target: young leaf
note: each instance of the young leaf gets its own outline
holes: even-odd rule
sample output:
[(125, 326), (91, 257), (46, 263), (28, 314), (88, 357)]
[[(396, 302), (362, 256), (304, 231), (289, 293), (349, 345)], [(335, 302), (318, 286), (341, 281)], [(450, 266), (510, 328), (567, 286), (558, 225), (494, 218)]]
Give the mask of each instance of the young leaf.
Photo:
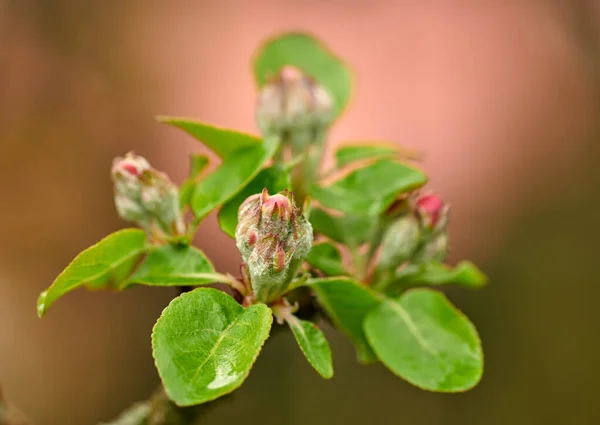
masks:
[(370, 363), (377, 360), (366, 338), (363, 328), (363, 322), (368, 313), (380, 304), (380, 300), (378, 294), (372, 290), (349, 278), (336, 278), (315, 279), (310, 281), (310, 286), (314, 291), (320, 304), (330, 317), (338, 329), (345, 333), (354, 343), (357, 349), (359, 358), (363, 363)]
[(173, 286), (198, 285), (212, 283), (219, 280), (213, 266), (201, 250), (191, 246), (183, 245), (166, 245), (157, 248), (151, 252), (134, 273), (127, 281), (123, 288), (132, 284), (140, 284), (154, 286)]
[(290, 65), (301, 70), (313, 78), (330, 92), (334, 100), (334, 106), (336, 110), (336, 116), (340, 114), (348, 102), (351, 93), (352, 79), (351, 73), (347, 65), (333, 54), (329, 49), (316, 39), (306, 34), (292, 33), (279, 36), (268, 41), (260, 47), (256, 54), (253, 66), (255, 77), (259, 87), (266, 83), (269, 79), (275, 76), (283, 66)]
[(175, 298), (163, 312), (153, 329), (152, 338), (153, 355), (165, 389), (170, 398), (179, 406), (186, 406), (204, 403), (229, 393), (238, 388), (246, 378), (268, 336), (272, 321), (271, 310), (263, 303), (244, 308), (229, 296), (217, 290), (209, 288), (199, 288)]
[(196, 184), (198, 179), (202, 172), (206, 167), (209, 163), (208, 157), (201, 155), (191, 155), (190, 160), (190, 174), (188, 178), (180, 187), (180, 207), (183, 208), (190, 203), (191, 197)]
[(266, 138), (262, 144), (241, 149), (234, 152), (214, 171), (196, 185), (192, 198), (191, 204), (197, 220), (202, 219), (213, 210), (228, 201), (243, 189), (259, 172), (263, 167), (264, 163), (273, 156), (279, 144), (279, 138)]
[(418, 160), (422, 160), (423, 155), (420, 151), (407, 149), (398, 146), (392, 143), (386, 142), (349, 142), (353, 144), (344, 145), (338, 148), (335, 153), (336, 163), (336, 168), (340, 169), (354, 162), (364, 160), (372, 160), (386, 158), (393, 159)]
[(111, 285), (118, 286), (120, 282), (127, 278), (135, 265), (147, 249), (145, 231), (131, 228), (118, 231), (106, 237), (94, 245), (81, 252), (63, 271), (46, 291), (42, 292), (38, 298), (37, 307), (38, 316), (42, 317), (57, 299), (69, 292), (84, 285), (94, 289), (99, 289)]
[(337, 276), (347, 274), (343, 264), (340, 252), (336, 246), (331, 243), (325, 242), (313, 245), (313, 246), (307, 257), (306, 261), (314, 267), (320, 270), (330, 276)]
[(219, 224), (224, 233), (234, 238), (236, 229), (238, 222), (238, 209), (242, 202), (248, 197), (254, 194), (259, 193), (265, 188), (272, 194), (278, 193), (291, 186), (289, 173), (285, 169), (280, 166), (273, 166), (262, 170), (241, 192), (239, 192), (236, 196), (226, 203), (223, 206), (219, 212), (218, 217)]
[(168, 124), (183, 130), (201, 142), (224, 160), (228, 159), (234, 152), (243, 148), (255, 147), (261, 144), (261, 139), (255, 136), (239, 132), (234, 130), (222, 128), (209, 124), (195, 121), (187, 118), (183, 118), (164, 116), (160, 116), (156, 118), (160, 122)]
[(379, 216), (358, 215), (348, 214), (341, 216), (334, 216), (322, 209), (314, 207), (311, 212), (310, 219), (314, 232), (325, 236), (337, 242), (353, 247), (359, 246), (359, 245), (372, 240), (376, 233), (379, 221)]
[(421, 285), (445, 285), (452, 284), (472, 288), (479, 288), (483, 286), (487, 283), (487, 277), (472, 263), (468, 261), (462, 261), (453, 268), (449, 266), (436, 262), (432, 262), (416, 265), (411, 265), (396, 272), (394, 278), (386, 287), (385, 293), (389, 295), (396, 294), (410, 286)]
[(336, 168), (342, 168), (347, 165), (357, 161), (370, 159), (391, 158), (398, 154), (398, 150), (395, 146), (377, 145), (349, 145), (347, 146), (343, 146), (337, 149), (335, 153), (336, 164)]
[(379, 215), (391, 204), (398, 195), (421, 187), (427, 182), (427, 178), (423, 172), (418, 169), (392, 160), (382, 159), (363, 168), (355, 170), (331, 185), (325, 187), (314, 185), (312, 194), (313, 198), (326, 207), (338, 210), (348, 214), (361, 215)]
[(287, 322), (299, 346), (309, 362), (320, 375), (326, 379), (330, 379), (333, 375), (332, 357), (329, 345), (322, 331), (312, 322), (298, 319), (292, 316)]
[(363, 326), (371, 346), (381, 361), (394, 373), (414, 385), (427, 390), (443, 392), (458, 392), (470, 389), (479, 382), (483, 371), (483, 355), (480, 341), (475, 328), (466, 317), (447, 300), (444, 295), (438, 292), (425, 289), (417, 289), (406, 292), (400, 299), (387, 299), (368, 314)]

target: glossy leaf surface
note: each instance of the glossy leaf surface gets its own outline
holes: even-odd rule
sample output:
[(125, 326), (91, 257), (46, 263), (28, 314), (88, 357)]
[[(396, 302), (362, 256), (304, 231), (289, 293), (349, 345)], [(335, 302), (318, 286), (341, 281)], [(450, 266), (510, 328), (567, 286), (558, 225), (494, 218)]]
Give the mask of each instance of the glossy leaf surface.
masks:
[(118, 231), (106, 237), (97, 243), (78, 254), (56, 279), (48, 289), (40, 294), (37, 305), (38, 316), (42, 317), (56, 300), (70, 291), (85, 285), (92, 289), (99, 289), (108, 286), (118, 286), (130, 273), (147, 248), (145, 231), (131, 228)]
[(154, 286), (172, 286), (199, 285), (215, 282), (214, 270), (213, 266), (202, 251), (194, 247), (185, 245), (178, 246), (174, 245), (166, 245), (154, 249), (142, 263), (128, 281), (128, 284), (140, 284)]
[(245, 308), (239, 305), (234, 299), (220, 291), (209, 288), (200, 288), (193, 291), (185, 293), (172, 301), (159, 318), (152, 333), (152, 344), (155, 361), (164, 386), (170, 398), (178, 405), (185, 406), (198, 404), (213, 400), (238, 388), (246, 378), (268, 336), (272, 321), (271, 311), (264, 303)]
[(391, 371), (414, 385), (427, 390), (445, 392), (456, 392), (468, 390), (478, 383), (483, 373), (483, 355), (480, 341), (475, 328), (465, 316), (441, 293), (426, 289), (416, 289), (407, 292), (398, 299), (387, 299), (369, 313), (363, 326), (371, 346), (379, 358)]
[(379, 295), (372, 290), (349, 278), (335, 278), (313, 279), (309, 284), (317, 296), (319, 303), (326, 311), (338, 329), (345, 333), (354, 343), (357, 349), (360, 361), (367, 363), (377, 360), (366, 338), (363, 328), (363, 322), (368, 313), (380, 304)]
[(294, 318), (287, 322), (299, 346), (309, 362), (322, 377), (328, 379), (333, 376), (333, 372), (332, 357), (329, 345), (322, 331), (312, 322)]
[(328, 186), (314, 186), (312, 195), (322, 206), (357, 216), (376, 216), (382, 213), (394, 200), (398, 195), (418, 188), (424, 185), (427, 181), (425, 174), (418, 169), (392, 160), (383, 159), (365, 167), (355, 170)]

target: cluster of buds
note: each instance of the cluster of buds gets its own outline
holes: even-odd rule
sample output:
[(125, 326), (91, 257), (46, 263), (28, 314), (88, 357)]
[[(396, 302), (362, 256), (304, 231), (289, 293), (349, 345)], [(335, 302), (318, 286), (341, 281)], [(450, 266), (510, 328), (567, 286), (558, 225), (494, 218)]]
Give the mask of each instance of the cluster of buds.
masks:
[(302, 263), (311, 249), (313, 239), (312, 226), (295, 204), (292, 193), (286, 190), (271, 197), (266, 189), (260, 194), (252, 195), (241, 204), (238, 214), (238, 225), (236, 229), (236, 243), (246, 267), (254, 295), (257, 300), (265, 303), (276, 299), (287, 292)]
[(294, 151), (300, 153), (317, 138), (319, 134), (323, 134), (334, 119), (333, 101), (329, 93), (311, 78), (292, 66), (284, 66), (276, 76), (264, 85), (259, 94), (256, 116), (258, 126), (264, 135), (284, 135)]
[(408, 199), (409, 211), (395, 220), (387, 230), (383, 237), (381, 257), (379, 263), (379, 268), (383, 270), (393, 270), (407, 261), (415, 263), (434, 261), (444, 262), (449, 250), (447, 227), (449, 218), (449, 205), (445, 204), (438, 196), (431, 194), (421, 194)]
[(125, 220), (136, 224), (148, 231), (153, 233), (160, 232), (166, 235), (179, 235), (184, 233), (185, 227), (179, 204), (179, 192), (177, 186), (172, 183), (167, 175), (153, 168), (146, 159), (129, 151), (124, 158), (118, 157), (114, 159), (111, 174), (114, 185), (115, 203), (119, 216)]

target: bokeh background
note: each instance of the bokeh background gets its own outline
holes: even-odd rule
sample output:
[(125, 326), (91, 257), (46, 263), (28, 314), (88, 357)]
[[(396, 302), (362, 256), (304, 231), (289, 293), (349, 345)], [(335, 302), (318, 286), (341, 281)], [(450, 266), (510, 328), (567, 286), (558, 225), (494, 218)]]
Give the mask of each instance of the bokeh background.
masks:
[[(356, 80), (352, 103), (331, 134), (332, 146), (345, 140), (388, 140), (424, 151), (432, 186), (453, 205), (451, 262), (469, 258), (490, 275), (491, 285), (479, 292), (450, 290), (451, 299), (477, 323), (486, 350), (486, 374), (477, 389), (457, 396), (423, 392), (399, 380), (380, 366), (360, 367), (348, 342), (330, 329), (336, 377), (324, 382), (312, 371), (289, 335), (281, 333), (266, 347), (250, 377), (231, 403), (218, 407), (206, 418), (206, 424), (286, 424), (555, 425), (600, 424), (600, 354), (598, 301), (600, 294), (600, 5), (597, 0), (349, 0), (257, 1), (207, 0), (0, 0), (0, 382), (16, 404), (38, 425), (84, 425), (110, 419), (134, 401), (146, 398), (158, 382), (150, 351), (151, 326), (174, 293), (169, 289), (136, 288), (123, 294), (74, 292), (58, 302), (43, 321), (36, 318), (35, 299), (77, 252), (124, 225), (114, 214), (108, 171), (113, 157), (134, 149), (180, 182), (187, 172), (187, 155), (202, 148), (197, 142), (152, 120), (155, 114), (184, 115), (253, 133), (254, 84), (248, 68), (251, 55), (262, 38), (287, 30), (311, 31), (353, 66)], [(214, 216), (204, 224), (197, 241), (222, 271), (235, 271), (240, 260), (232, 242), (218, 232)]]

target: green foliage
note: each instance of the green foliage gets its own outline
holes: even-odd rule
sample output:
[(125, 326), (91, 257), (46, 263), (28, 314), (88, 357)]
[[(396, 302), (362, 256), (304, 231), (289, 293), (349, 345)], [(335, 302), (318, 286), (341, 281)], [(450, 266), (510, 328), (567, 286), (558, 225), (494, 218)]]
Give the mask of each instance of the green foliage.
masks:
[(436, 262), (430, 262), (422, 264), (417, 264), (409, 266), (396, 272), (393, 278), (385, 287), (386, 294), (397, 294), (401, 292), (409, 286), (424, 285), (430, 285), (434, 286), (451, 284), (471, 288), (479, 288), (483, 286), (487, 283), (487, 277), (472, 263), (468, 261), (463, 261), (454, 267), (452, 267)]
[(219, 275), (215, 273), (214, 267), (201, 250), (191, 246), (183, 245), (166, 245), (154, 249), (142, 263), (128, 280), (124, 286), (128, 286), (131, 284), (139, 284), (153, 286), (179, 286), (200, 285), (214, 282), (218, 280)]
[(310, 220), (315, 233), (323, 235), (334, 241), (347, 245), (351, 247), (355, 247), (371, 240), (375, 237), (379, 223), (379, 215), (356, 215), (349, 213), (342, 215), (333, 215), (320, 208), (316, 207), (311, 210)]
[(394, 200), (399, 195), (417, 189), (427, 183), (427, 178), (424, 173), (416, 168), (390, 160), (382, 159), (363, 168), (355, 170), (328, 186), (314, 186), (312, 196), (322, 205), (348, 214), (370, 216), (381, 214)]
[(110, 286), (117, 287), (128, 275), (147, 249), (145, 232), (138, 229), (124, 229), (108, 236), (82, 252), (68, 265), (47, 290), (40, 294), (37, 305), (38, 316), (42, 317), (56, 300), (67, 293), (77, 288), (85, 285), (92, 289), (98, 289)]
[(368, 313), (380, 304), (380, 297), (374, 291), (349, 278), (334, 278), (316, 279), (310, 282), (320, 304), (336, 326), (346, 334), (354, 343), (357, 349), (359, 358), (362, 362), (369, 363), (377, 360), (366, 338), (363, 328), (363, 322)]
[[(162, 313), (152, 332), (152, 350), (166, 394), (180, 407), (207, 402), (235, 390), (243, 383), (268, 337), (274, 314), (281, 323), (285, 320), (310, 364), (324, 379), (333, 377), (332, 355), (325, 336), (312, 321), (323, 316), (354, 343), (361, 363), (381, 362), (395, 374), (422, 389), (444, 392), (464, 391), (476, 385), (484, 371), (482, 347), (474, 325), (439, 292), (414, 286), (436, 286), (452, 284), (475, 289), (486, 285), (487, 277), (473, 264), (465, 260), (452, 267), (440, 262), (448, 252), (448, 206), (436, 195), (418, 193), (428, 178), (419, 168), (398, 159), (411, 157), (399, 148), (366, 144), (340, 147), (335, 153), (333, 173), (319, 171), (332, 115), (330, 94), (338, 116), (347, 104), (351, 90), (350, 69), (317, 40), (303, 34), (288, 34), (267, 41), (258, 51), (252, 66), (264, 100), (260, 110), (265, 134), (258, 137), (183, 118), (159, 117), (160, 121), (183, 130), (200, 141), (219, 157), (219, 166), (207, 175), (208, 157), (199, 154), (191, 156), (189, 177), (178, 187), (163, 173), (153, 168), (145, 158), (131, 154), (121, 159), (111, 173), (119, 189), (114, 199), (119, 212), (145, 229), (127, 229), (111, 234), (77, 256), (38, 299), (38, 313), (41, 317), (58, 298), (78, 287), (123, 290), (135, 285), (158, 286), (201, 286), (218, 282), (232, 287), (227, 292), (211, 288), (197, 288), (174, 299)], [(205, 253), (191, 245), (201, 219), (218, 209), (218, 224), (225, 235), (235, 238), (242, 262), (240, 278), (217, 272)], [(164, 216), (163, 205), (169, 205), (168, 218), (158, 226), (144, 214), (151, 206)], [(278, 74), (286, 64), (298, 68), (285, 73)], [(213, 243), (200, 235), (199, 240), (208, 247)], [(410, 223), (411, 232), (403, 231), (402, 223)], [(264, 84), (274, 78), (277, 84)]]
[(231, 154), (219, 167), (196, 185), (191, 201), (192, 208), (197, 219), (203, 218), (212, 211), (231, 199), (247, 185), (260, 171), (266, 162), (273, 156), (279, 145), (279, 140), (274, 138), (266, 138), (263, 143), (253, 146), (240, 149)]
[(322, 331), (313, 323), (309, 321), (301, 320), (293, 317), (287, 322), (299, 346), (309, 362), (322, 377), (328, 379), (333, 376), (333, 369), (331, 351), (328, 343)]
[(282, 166), (273, 166), (263, 170), (232, 199), (224, 204), (219, 212), (218, 217), (219, 224), (223, 232), (231, 237), (235, 237), (235, 232), (238, 222), (238, 210), (243, 201), (250, 196), (254, 194), (259, 193), (265, 188), (271, 193), (277, 193), (282, 191), (291, 187), (289, 172)]
[(446, 392), (455, 392), (467, 390), (479, 382), (483, 369), (483, 357), (480, 341), (475, 328), (461, 312), (457, 309), (440, 293), (425, 289), (414, 289), (397, 299), (387, 299), (369, 313), (364, 323), (364, 329), (370, 344), (379, 358), (391, 371), (411, 383), (426, 390)]
[(257, 147), (261, 142), (261, 138), (233, 130), (221, 128), (210, 124), (195, 121), (187, 118), (183, 118), (164, 116), (160, 116), (156, 119), (163, 123), (169, 124), (186, 132), (201, 142), (219, 156), (223, 160), (230, 158), (234, 152), (244, 148)]
[(272, 321), (271, 311), (265, 304), (258, 304), (245, 309), (229, 296), (219, 291), (209, 288), (200, 288), (174, 299), (164, 311), (155, 326), (152, 335), (152, 346), (157, 368), (169, 397), (178, 405), (183, 406), (198, 404), (215, 399), (238, 388), (246, 378), (262, 347), (269, 334)]
[(314, 244), (306, 260), (311, 265), (317, 269), (330, 276), (338, 276), (348, 274), (342, 262), (341, 254), (338, 248), (334, 245), (327, 242)]
[(364, 160), (387, 158), (392, 158), (398, 154), (398, 150), (396, 147), (383, 145), (349, 145), (347, 146), (343, 146), (337, 149), (335, 153), (336, 165), (337, 168), (342, 168), (354, 162)]
[(195, 187), (201, 174), (209, 164), (209, 158), (203, 155), (192, 155), (190, 159), (190, 174), (187, 180), (183, 182), (180, 188), (180, 205), (182, 209), (189, 204)]
[(350, 97), (352, 85), (350, 69), (345, 63), (334, 55), (329, 49), (316, 39), (306, 34), (295, 33), (274, 38), (262, 44), (255, 57), (253, 67), (254, 75), (258, 85), (262, 86), (270, 79), (276, 76), (283, 66), (290, 65), (300, 69), (313, 78), (321, 85), (327, 89), (333, 98), (336, 115), (340, 114), (346, 106)]

